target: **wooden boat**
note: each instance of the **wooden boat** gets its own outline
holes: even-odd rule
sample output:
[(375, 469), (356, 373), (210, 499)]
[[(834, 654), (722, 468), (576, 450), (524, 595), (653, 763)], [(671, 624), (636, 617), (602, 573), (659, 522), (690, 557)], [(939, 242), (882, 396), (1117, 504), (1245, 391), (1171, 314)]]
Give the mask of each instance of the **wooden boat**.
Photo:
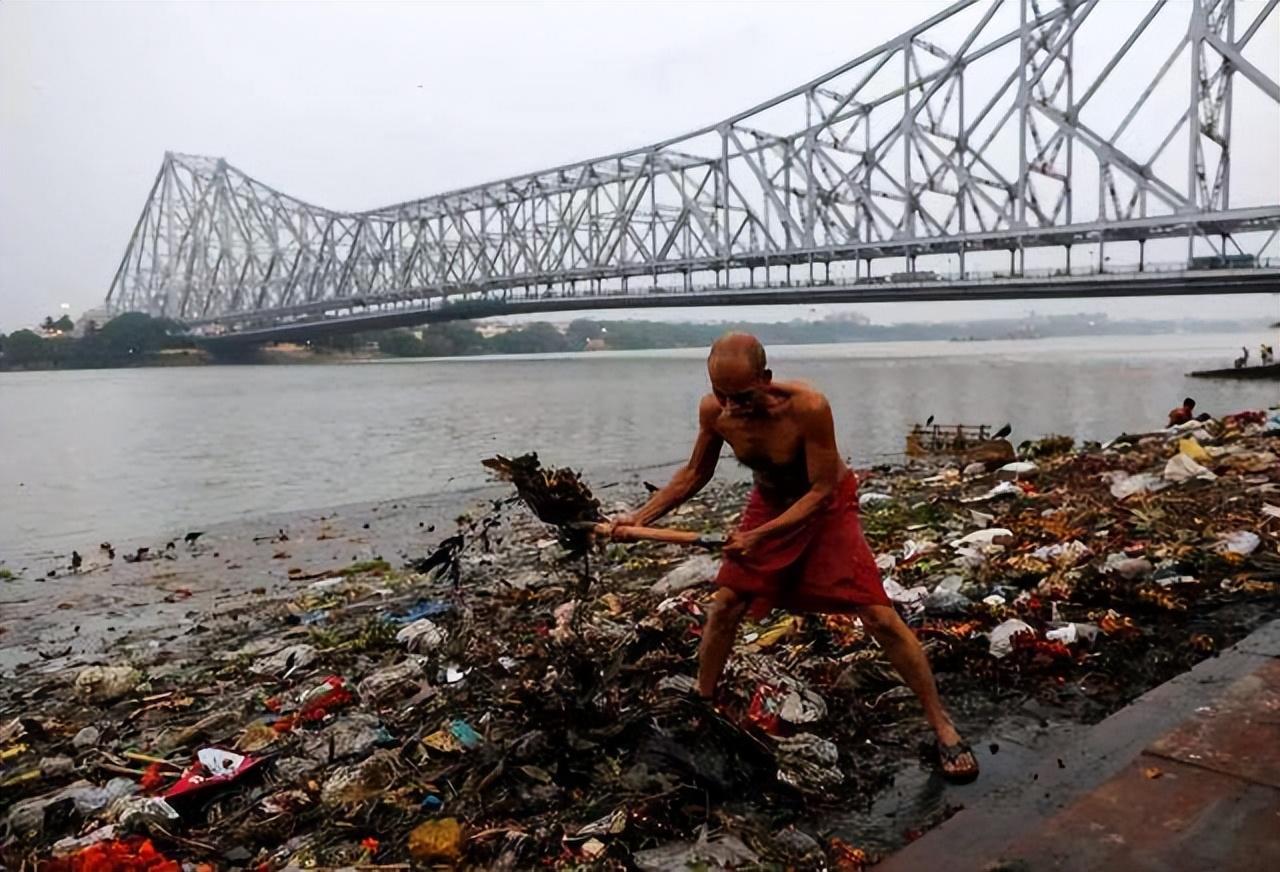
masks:
[(915, 458), (949, 456), (966, 463), (979, 462), (991, 463), (1012, 461), (1016, 458), (1011, 443), (1002, 438), (992, 438), (991, 427), (985, 426), (931, 424), (923, 426), (916, 423), (906, 437), (906, 455)]
[(1227, 368), (1212, 370), (1194, 371), (1188, 374), (1192, 377), (1207, 378), (1217, 378), (1242, 380), (1263, 379), (1280, 379), (1280, 363), (1273, 363), (1264, 365), (1248, 366), (1237, 368)]

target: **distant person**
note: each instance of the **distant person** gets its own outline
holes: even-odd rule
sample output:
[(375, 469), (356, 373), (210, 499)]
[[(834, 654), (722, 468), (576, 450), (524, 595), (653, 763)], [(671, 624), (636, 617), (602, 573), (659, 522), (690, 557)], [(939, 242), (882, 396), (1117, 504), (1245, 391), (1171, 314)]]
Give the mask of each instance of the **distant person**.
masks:
[(1178, 426), (1186, 423), (1193, 419), (1196, 402), (1193, 398), (1187, 397), (1184, 400), (1182, 405), (1170, 411), (1168, 415), (1168, 427)]
[(1241, 366), (1247, 366), (1249, 359), (1249, 352), (1247, 347), (1242, 346)]
[(1259, 354), (1262, 365), (1268, 365), (1272, 363), (1274, 358), (1274, 353), (1272, 347), (1265, 343), (1260, 345)]

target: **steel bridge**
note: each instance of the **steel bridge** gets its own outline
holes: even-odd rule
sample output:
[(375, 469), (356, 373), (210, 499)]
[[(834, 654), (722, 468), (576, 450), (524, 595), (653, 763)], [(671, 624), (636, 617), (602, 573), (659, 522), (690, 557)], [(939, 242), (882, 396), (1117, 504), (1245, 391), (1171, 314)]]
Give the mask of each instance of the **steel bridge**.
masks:
[[(515, 312), (651, 306), (1280, 291), (1278, 262), (1265, 259), (1280, 229), (1280, 191), (1248, 191), (1232, 205), (1232, 158), (1243, 146), (1280, 165), (1280, 83), (1245, 54), (1258, 32), (1278, 26), (1280, 0), (1104, 3), (1092, 0), (961, 0), (901, 35), (808, 83), (714, 124), (647, 147), (362, 212), (337, 212), (285, 195), (217, 158), (166, 153), (107, 295), (110, 312), (139, 311), (181, 320), (196, 334), (262, 340)], [(1153, 264), (1147, 245), (1176, 249), (1175, 268)], [(1111, 266), (1109, 254), (1123, 252), (1131, 267)], [(1232, 113), (1234, 104), (1248, 110), (1247, 127)], [(1048, 269), (1034, 265), (1047, 251), (1054, 260)]]

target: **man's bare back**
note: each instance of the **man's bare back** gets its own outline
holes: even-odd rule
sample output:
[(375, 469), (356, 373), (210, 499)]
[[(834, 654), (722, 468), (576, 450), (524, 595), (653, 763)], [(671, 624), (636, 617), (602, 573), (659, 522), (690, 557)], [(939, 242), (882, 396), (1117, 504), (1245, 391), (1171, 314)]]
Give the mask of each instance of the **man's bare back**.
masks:
[[(763, 401), (754, 409), (740, 412), (725, 406), (715, 393), (708, 394), (701, 401), (699, 410), (700, 424), (714, 433), (730, 446), (738, 460), (752, 470), (755, 483), (765, 497), (776, 502), (793, 502), (809, 491), (812, 485), (805, 443), (812, 438), (813, 422), (828, 406), (825, 396), (804, 382), (771, 382)], [(837, 452), (834, 460), (836, 480), (844, 475), (847, 468)]]

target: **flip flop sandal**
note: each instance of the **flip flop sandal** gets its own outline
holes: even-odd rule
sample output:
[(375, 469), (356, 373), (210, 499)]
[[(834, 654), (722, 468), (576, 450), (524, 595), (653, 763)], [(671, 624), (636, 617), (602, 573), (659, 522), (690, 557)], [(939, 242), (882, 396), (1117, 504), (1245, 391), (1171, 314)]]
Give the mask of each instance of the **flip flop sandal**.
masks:
[[(966, 784), (976, 780), (979, 774), (976, 756), (967, 742), (963, 740), (951, 745), (943, 745), (940, 741), (935, 744), (939, 760), (941, 774), (946, 780), (956, 784)], [(974, 766), (971, 771), (963, 772), (953, 772), (946, 769), (946, 764), (956, 764), (967, 752), (974, 761)]]

